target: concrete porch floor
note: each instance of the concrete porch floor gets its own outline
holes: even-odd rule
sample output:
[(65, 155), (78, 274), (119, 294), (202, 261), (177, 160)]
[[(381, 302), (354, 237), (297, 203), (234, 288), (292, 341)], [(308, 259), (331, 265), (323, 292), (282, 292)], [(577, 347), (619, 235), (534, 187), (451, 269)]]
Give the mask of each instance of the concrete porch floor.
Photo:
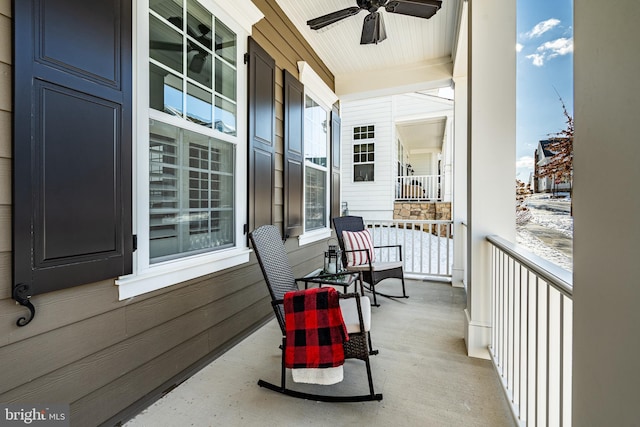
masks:
[[(491, 361), (467, 357), (463, 337), (463, 310), (466, 304), (466, 292), (447, 283), (406, 280), (409, 299), (395, 300), (380, 298), (381, 307), (372, 307), (372, 333), (373, 347), (379, 349), (379, 355), (371, 357), (375, 392), (384, 394), (381, 402), (349, 403), (322, 403), (293, 398), (256, 386), (259, 378), (279, 385), (280, 365), (280, 331), (274, 319), (125, 424), (126, 427), (191, 426), (341, 426), (352, 425), (375, 426), (516, 426)], [(368, 390), (364, 362), (349, 359), (345, 364), (343, 383), (332, 386), (305, 386), (293, 383), (288, 374), (288, 386), (299, 390), (324, 393), (366, 394)], [(393, 283), (384, 283), (391, 293)]]

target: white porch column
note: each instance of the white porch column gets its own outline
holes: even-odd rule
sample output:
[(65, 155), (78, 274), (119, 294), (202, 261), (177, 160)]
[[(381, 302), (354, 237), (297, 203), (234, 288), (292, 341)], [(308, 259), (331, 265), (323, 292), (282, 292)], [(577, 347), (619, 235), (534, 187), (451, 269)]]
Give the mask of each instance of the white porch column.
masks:
[[(573, 389), (573, 426), (625, 426), (638, 425), (638, 400), (640, 337), (637, 330), (640, 323), (640, 265), (638, 258), (640, 199), (635, 191), (640, 177), (638, 166), (640, 151), (638, 132), (638, 113), (640, 109), (640, 59), (637, 42), (640, 38), (640, 3), (636, 0), (622, 0), (607, 5), (595, 0), (581, 0), (574, 3), (575, 49), (574, 64), (574, 114), (575, 119), (574, 198)], [(604, 217), (613, 219), (611, 226), (602, 227)], [(605, 180), (598, 172), (604, 164), (607, 173)], [(602, 206), (611, 207), (612, 214), (603, 214)]]
[(516, 2), (512, 0), (469, 0), (469, 47), (468, 174), (468, 228), (467, 232), (468, 278), (465, 340), (469, 356), (489, 358), (487, 347), (490, 343), (491, 321), (491, 311), (490, 254), (486, 236), (494, 234), (515, 242), (515, 169), (516, 101), (515, 97), (516, 81)]
[(455, 94), (454, 105), (454, 142), (453, 153), (454, 157), (453, 164), (453, 231), (454, 255), (452, 273), (452, 285), (456, 287), (466, 287), (467, 283), (466, 274), (466, 225), (468, 221), (467, 210), (467, 137), (468, 83), (466, 75), (462, 77), (453, 77)]

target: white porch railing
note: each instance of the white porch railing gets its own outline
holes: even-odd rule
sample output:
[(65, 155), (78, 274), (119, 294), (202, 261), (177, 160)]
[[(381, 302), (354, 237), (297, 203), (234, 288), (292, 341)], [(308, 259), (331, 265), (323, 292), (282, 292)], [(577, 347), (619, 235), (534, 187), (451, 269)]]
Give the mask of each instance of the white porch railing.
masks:
[(518, 248), (513, 244), (499, 237), (488, 237), (491, 246), (492, 304), (492, 334), (490, 352), (495, 367), (499, 375), (515, 416), (521, 426), (571, 426), (572, 328), (572, 278), (569, 272)]
[[(402, 252), (405, 276), (409, 277), (424, 278), (433, 277), (450, 279), (452, 272), (453, 252), (452, 221), (418, 220), (403, 220), (379, 221), (365, 220), (365, 225), (371, 229), (374, 245), (402, 245)], [(375, 254), (377, 259), (383, 261), (391, 261), (395, 259), (386, 259), (390, 251), (381, 251)]]
[(412, 175), (410, 176), (401, 176), (397, 178), (396, 193), (396, 200), (442, 200), (442, 194), (441, 187), (442, 179), (442, 175)]

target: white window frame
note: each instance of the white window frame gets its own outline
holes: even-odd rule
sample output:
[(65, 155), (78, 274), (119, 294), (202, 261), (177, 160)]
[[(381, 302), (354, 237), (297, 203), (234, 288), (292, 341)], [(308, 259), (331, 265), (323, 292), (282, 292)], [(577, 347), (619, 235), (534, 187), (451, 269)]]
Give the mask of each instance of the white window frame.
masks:
[[(338, 99), (337, 95), (333, 91), (312, 68), (309, 64), (304, 61), (298, 61), (299, 79), (304, 86), (305, 94), (310, 96), (316, 102), (327, 112), (327, 150), (326, 197), (326, 214), (327, 222), (324, 228), (317, 229), (309, 231), (304, 230), (302, 234), (298, 237), (298, 241), (301, 246), (325, 239), (331, 237), (330, 219), (331, 195), (330, 177), (331, 173), (330, 136), (331, 135), (330, 124), (330, 114), (332, 107)], [(306, 174), (303, 169), (303, 188), (306, 189)], [(303, 198), (303, 207), (305, 202)]]
[[(352, 170), (352, 182), (359, 185), (365, 183), (371, 183), (375, 182), (375, 170), (376, 142), (376, 126), (377, 125), (373, 124), (354, 125), (351, 133), (352, 141), (352, 154), (351, 158)], [(354, 161), (355, 151), (355, 145), (368, 145), (372, 143), (373, 147), (374, 161), (358, 162)], [(365, 181), (356, 181), (355, 167), (358, 165), (367, 165), (369, 164), (373, 166), (374, 174), (374, 179)], [(358, 139), (355, 139), (355, 128), (369, 128), (371, 127), (373, 128), (373, 137), (371, 138), (367, 137)]]
[[(253, 24), (264, 16), (250, 0), (197, 0), (237, 35), (236, 61), (237, 67), (236, 99), (237, 103), (236, 118), (236, 135), (232, 136), (149, 108), (149, 0), (137, 0), (134, 9), (134, 54), (133, 145), (133, 231), (137, 236), (138, 246), (133, 255), (133, 273), (116, 279), (120, 301), (249, 262), (250, 250), (247, 246), (243, 227), (246, 222), (247, 200), (246, 192), (239, 190), (247, 187), (247, 88), (246, 83), (248, 70), (242, 57), (248, 49), (248, 40)], [(236, 147), (234, 195), (235, 211), (235, 247), (203, 253), (151, 264), (149, 250), (149, 120), (162, 118), (162, 122), (209, 136), (232, 144)]]

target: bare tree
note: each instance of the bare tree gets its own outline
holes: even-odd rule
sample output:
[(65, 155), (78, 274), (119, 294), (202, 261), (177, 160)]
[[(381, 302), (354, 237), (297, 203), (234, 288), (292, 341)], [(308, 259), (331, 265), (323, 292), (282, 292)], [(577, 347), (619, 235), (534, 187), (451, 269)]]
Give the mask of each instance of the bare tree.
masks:
[(572, 117), (567, 110), (566, 106), (561, 96), (559, 98), (563, 109), (563, 113), (566, 119), (566, 128), (557, 133), (553, 134), (549, 140), (550, 144), (546, 148), (553, 154), (548, 163), (537, 168), (537, 173), (535, 178), (551, 178), (555, 187), (560, 183), (568, 181), (570, 194), (572, 195), (573, 157), (574, 122)]

